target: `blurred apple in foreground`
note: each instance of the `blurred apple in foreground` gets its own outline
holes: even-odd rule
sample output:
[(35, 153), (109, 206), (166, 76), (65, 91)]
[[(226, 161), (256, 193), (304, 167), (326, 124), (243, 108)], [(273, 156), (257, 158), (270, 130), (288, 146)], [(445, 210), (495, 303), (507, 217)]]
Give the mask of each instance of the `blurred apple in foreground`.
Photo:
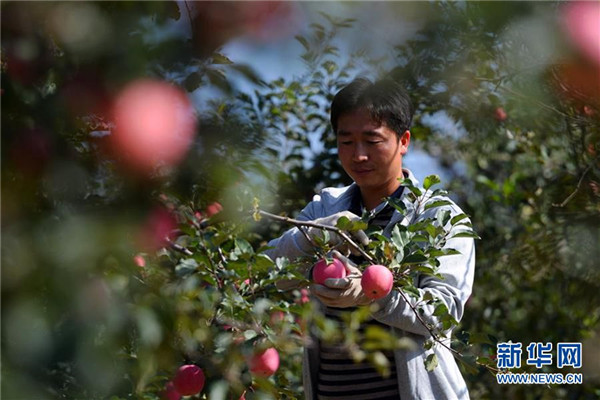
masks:
[(276, 372), (279, 367), (280, 360), (278, 352), (275, 348), (269, 348), (261, 353), (259, 353), (254, 355), (250, 361), (250, 371), (254, 374), (258, 376), (266, 378), (272, 375)]
[(177, 228), (177, 221), (174, 215), (167, 209), (163, 207), (156, 207), (155, 209), (151, 210), (138, 236), (138, 245), (146, 251), (155, 251), (167, 245), (169, 240), (171, 239), (172, 232)]
[(304, 288), (303, 288), (301, 289), (300, 290), (300, 295), (301, 295), (300, 299), (297, 300), (297, 303), (302, 304), (308, 303), (310, 300), (309, 293), (308, 289)]
[(114, 104), (113, 111), (113, 117), (116, 126), (110, 137), (111, 148), (119, 157), (126, 166), (135, 171), (146, 173), (150, 172), (158, 165), (174, 166), (182, 160), (191, 144), (196, 130), (196, 115), (194, 109), (184, 92), (178, 88), (165, 82), (152, 80), (140, 80), (132, 83), (119, 94)]
[(212, 203), (206, 207), (206, 215), (209, 217), (211, 217), (216, 214), (222, 211), (223, 209), (222, 205), (221, 204), (217, 202), (214, 202)]
[(505, 110), (501, 107), (499, 107), (495, 109), (494, 113), (494, 117), (497, 121), (502, 122), (506, 120), (507, 118), (507, 114)]
[(571, 40), (578, 48), (582, 53), (597, 64), (600, 64), (600, 2), (596, 1), (573, 1), (565, 4), (563, 10), (563, 19), (565, 28)]
[(176, 390), (172, 381), (168, 382), (165, 388), (165, 390), (163, 394), (163, 398), (167, 400), (180, 400), (181, 396), (181, 394)]
[(135, 256), (134, 257), (134, 262), (138, 267), (142, 268), (146, 266), (146, 262), (143, 256), (139, 254)]

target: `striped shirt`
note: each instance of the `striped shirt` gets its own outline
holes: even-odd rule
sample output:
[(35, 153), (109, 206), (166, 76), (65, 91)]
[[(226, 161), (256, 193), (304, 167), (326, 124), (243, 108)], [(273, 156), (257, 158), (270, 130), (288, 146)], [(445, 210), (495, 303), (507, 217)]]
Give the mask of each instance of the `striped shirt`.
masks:
[[(317, 383), (317, 399), (322, 400), (398, 400), (400, 396), (394, 356), (393, 351), (383, 352), (390, 365), (389, 375), (384, 376), (374, 368), (372, 364), (366, 360), (359, 362), (354, 361), (349, 351), (339, 344), (322, 342), (320, 346), (320, 364)], [(385, 228), (395, 209), (386, 202), (377, 207), (371, 214), (368, 227)], [(341, 324), (343, 314), (356, 310), (356, 308), (341, 308), (325, 307), (325, 316)], [(364, 210), (359, 188), (357, 186), (349, 210), (357, 215), (362, 215)], [(369, 320), (359, 328), (362, 333), (369, 326), (376, 325), (388, 329), (389, 327), (375, 320)], [(404, 187), (400, 186), (391, 196), (399, 198)], [(359, 263), (363, 260), (354, 259), (354, 261)]]
[[(355, 362), (348, 351), (341, 345), (333, 343), (322, 342), (320, 349), (320, 365), (317, 383), (317, 399), (322, 400), (395, 400), (399, 399), (399, 393), (394, 356), (392, 351), (384, 352), (390, 366), (389, 375), (385, 376), (378, 372), (369, 361)], [(326, 307), (325, 314), (327, 318), (341, 322), (342, 314), (354, 311), (357, 308), (349, 308), (343, 309)], [(371, 325), (387, 326), (374, 320), (370, 320), (359, 328), (361, 332)]]

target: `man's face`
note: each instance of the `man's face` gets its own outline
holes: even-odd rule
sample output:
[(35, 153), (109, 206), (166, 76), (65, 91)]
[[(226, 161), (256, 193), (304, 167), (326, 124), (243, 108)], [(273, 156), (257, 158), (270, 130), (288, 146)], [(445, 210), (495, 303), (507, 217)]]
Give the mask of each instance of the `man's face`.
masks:
[(389, 191), (398, 187), (398, 178), (402, 176), (402, 157), (407, 151), (410, 139), (410, 132), (406, 131), (399, 140), (396, 133), (384, 124), (380, 124), (372, 120), (367, 110), (359, 108), (359, 110), (341, 115), (338, 120), (337, 139), (338, 155), (344, 169), (362, 190)]

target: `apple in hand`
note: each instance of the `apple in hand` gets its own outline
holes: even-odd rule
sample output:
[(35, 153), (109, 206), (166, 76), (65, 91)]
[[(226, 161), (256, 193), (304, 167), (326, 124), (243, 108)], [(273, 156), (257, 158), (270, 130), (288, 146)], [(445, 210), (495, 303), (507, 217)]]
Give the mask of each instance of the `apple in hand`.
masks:
[(324, 284), (325, 280), (329, 278), (333, 278), (338, 279), (346, 277), (346, 270), (344, 264), (339, 260), (334, 258), (332, 262), (328, 263), (326, 259), (322, 259), (317, 262), (314, 266), (312, 271), (313, 281), (318, 284)]
[(394, 280), (392, 272), (386, 267), (382, 265), (371, 265), (365, 269), (362, 275), (361, 284), (364, 294), (369, 298), (375, 300), (386, 296), (391, 290), (393, 286)]
[(174, 387), (177, 392), (184, 396), (194, 395), (201, 392), (205, 383), (205, 376), (201, 368), (195, 365), (184, 365), (179, 368), (173, 380)]
[(260, 353), (254, 355), (249, 362), (250, 370), (253, 374), (262, 377), (266, 378), (274, 374), (277, 370), (279, 366), (280, 360), (278, 352), (275, 348), (269, 348), (264, 351)]

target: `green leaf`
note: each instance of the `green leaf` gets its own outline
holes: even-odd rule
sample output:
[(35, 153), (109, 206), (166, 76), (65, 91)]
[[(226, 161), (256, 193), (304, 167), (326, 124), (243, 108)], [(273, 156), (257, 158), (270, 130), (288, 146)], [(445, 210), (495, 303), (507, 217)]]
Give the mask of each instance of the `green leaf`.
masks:
[(274, 265), (273, 264), (272, 260), (267, 256), (263, 254), (260, 254), (256, 256), (254, 265), (256, 270), (255, 272), (264, 272), (269, 268)]
[(257, 336), (257, 332), (253, 330), (245, 330), (243, 334), (245, 339), (248, 340), (250, 340)]
[(368, 228), (368, 224), (364, 221), (360, 220), (353, 221), (346, 217), (342, 216), (337, 220), (336, 225), (338, 229), (351, 232), (359, 230), (363, 230)]
[(421, 272), (422, 273), (433, 276), (435, 272), (433, 268), (422, 265), (418, 265), (420, 266), (412, 267), (411, 266), (411, 271)]
[(402, 264), (404, 265), (417, 264), (425, 263), (428, 259), (420, 250), (419, 251), (408, 255), (402, 260)]
[(438, 359), (436, 353), (431, 353), (433, 354), (428, 355), (424, 363), (425, 365), (426, 370), (429, 372), (433, 371), (438, 365)]
[(477, 357), (477, 363), (481, 365), (494, 366), (496, 366), (496, 362), (493, 360), (487, 357)]
[(422, 196), (422, 192), (418, 187), (414, 186), (407, 186), (407, 187), (414, 195), (418, 197)]
[(428, 233), (431, 238), (435, 238), (436, 237), (438, 233), (438, 229), (434, 226), (430, 224), (425, 227), (426, 232)]
[(432, 186), (441, 182), (441, 180), (439, 176), (437, 175), (429, 175), (424, 179), (423, 186), (426, 190), (430, 188)]
[(440, 316), (447, 315), (448, 313), (448, 309), (446, 305), (442, 303), (439, 303), (435, 308), (433, 314), (435, 316)]
[(392, 231), (391, 238), (391, 240), (394, 245), (397, 249), (401, 249), (405, 247), (408, 243), (410, 239), (409, 238), (409, 233), (405, 231), (401, 232), (399, 226), (395, 225)]
[(476, 362), (477, 360), (476, 356), (471, 354), (464, 354), (463, 356), (458, 358), (462, 363), (466, 371), (470, 374), (477, 374), (479, 371), (479, 369)]
[(439, 257), (451, 255), (457, 255), (461, 254), (460, 252), (454, 249), (443, 249), (439, 250), (435, 249), (432, 249), (427, 252), (428, 255), (434, 257)]
[(391, 206), (402, 214), (406, 211), (406, 206), (402, 200), (397, 198), (386, 198), (387, 201)]
[(430, 218), (428, 218), (421, 221), (415, 223), (408, 226), (408, 231), (413, 232), (415, 232), (425, 230), (428, 225), (432, 224), (433, 220)]
[(433, 197), (444, 196), (448, 196), (448, 191), (443, 189), (435, 189), (431, 194), (432, 199)]
[(440, 227), (444, 227), (448, 222), (450, 219), (450, 214), (451, 216), (450, 210), (445, 209), (447, 210), (438, 210), (436, 217)]
[(454, 225), (458, 222), (468, 217), (466, 214), (462, 213), (453, 217), (450, 221), (452, 225)]
[(413, 235), (412, 240), (414, 242), (428, 242), (429, 240), (426, 236), (421, 234), (418, 234), (414, 236)]
[(227, 397), (227, 393), (229, 389), (230, 385), (227, 381), (223, 380), (219, 380), (211, 385), (209, 397), (210, 399), (219, 400), (225, 400)]
[(236, 253), (239, 255), (245, 254), (250, 255), (254, 254), (254, 251), (252, 247), (249, 242), (245, 241), (247, 240), (237, 238), (235, 241)]
[(175, 272), (176, 276), (181, 277), (182, 277), (191, 273), (197, 269), (198, 268), (198, 264), (196, 260), (191, 258), (189, 259), (185, 259), (180, 261), (178, 265), (175, 268)]
[(423, 301), (427, 301), (434, 300), (434, 297), (432, 293), (428, 291), (426, 291), (423, 296), (422, 299)]
[(461, 232), (454, 235), (448, 239), (465, 237), (468, 238), (481, 239), (475, 232), (471, 231), (464, 231), (466, 232)]
[(420, 297), (420, 293), (417, 288), (411, 285), (407, 285), (402, 288), (403, 291), (407, 293), (412, 297), (417, 299)]
[(223, 65), (233, 64), (233, 61), (232, 61), (227, 57), (224, 55), (220, 53), (213, 53), (212, 60), (213, 60), (213, 64), (225, 64)]
[(470, 333), (469, 336), (468, 342), (471, 344), (479, 344), (483, 343), (492, 345), (494, 344), (492, 340), (490, 338), (488, 334), (484, 333), (474, 332), (476, 333)]
[(433, 208), (439, 207), (452, 204), (452, 202), (447, 200), (438, 200), (426, 204), (424, 208), (426, 210)]

